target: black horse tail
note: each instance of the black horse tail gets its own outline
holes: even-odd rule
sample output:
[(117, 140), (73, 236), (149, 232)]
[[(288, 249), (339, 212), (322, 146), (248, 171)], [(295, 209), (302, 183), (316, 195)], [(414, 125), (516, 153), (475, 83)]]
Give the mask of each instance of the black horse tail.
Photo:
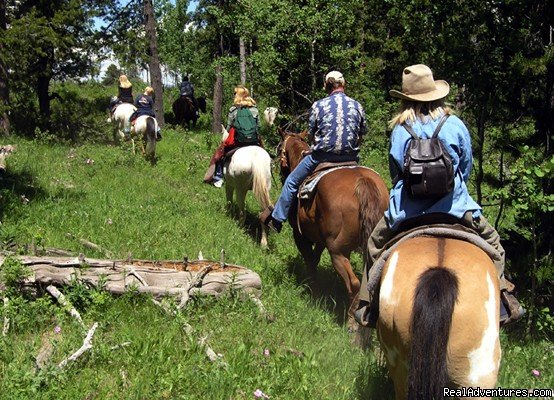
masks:
[(452, 319), (452, 314), (458, 295), (458, 280), (455, 274), (446, 268), (434, 267), (421, 274), (415, 291), (413, 311), (411, 325), (411, 351), (409, 361), (408, 386), (408, 400), (439, 400), (444, 399), (444, 388), (448, 387), (447, 358), (447, 347)]
[(360, 237), (361, 241), (361, 248), (364, 261), (364, 265), (368, 262), (369, 254), (367, 250), (368, 245), (368, 241), (371, 235), (372, 230), (381, 218), (380, 203), (380, 192), (375, 182), (367, 177), (358, 178), (355, 188), (355, 192), (359, 202)]

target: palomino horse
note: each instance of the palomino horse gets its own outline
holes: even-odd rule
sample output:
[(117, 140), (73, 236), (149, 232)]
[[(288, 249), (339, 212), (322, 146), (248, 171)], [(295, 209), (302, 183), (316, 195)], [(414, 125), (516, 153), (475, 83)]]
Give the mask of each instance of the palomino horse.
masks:
[(122, 103), (118, 105), (108, 121), (114, 124), (114, 140), (117, 144), (121, 140), (125, 140), (125, 129), (128, 133), (131, 127), (129, 119), (135, 110), (136, 112), (136, 107), (129, 103)]
[[(374, 170), (363, 167), (337, 169), (323, 176), (318, 183), (315, 195), (310, 200), (299, 200), (297, 208), (290, 208), (289, 221), (292, 227), (295, 243), (303, 258), (310, 274), (314, 276), (323, 251), (326, 247), (332, 259), (333, 266), (345, 283), (350, 302), (348, 315), (350, 328), (358, 327), (352, 317), (358, 302), (357, 296), (360, 289), (360, 281), (353, 271), (350, 261), (350, 256), (353, 251), (361, 250), (365, 258), (367, 243), (372, 230), (388, 207), (388, 190), (383, 180)], [(306, 133), (294, 134), (279, 129), (282, 139), (279, 147), (281, 176), (283, 180), (296, 167), (303, 157), (302, 152), (310, 148), (304, 140)]]
[[(226, 160), (224, 166), (224, 174), (227, 204), (232, 205), (234, 192), (236, 191), (236, 202), (239, 213), (239, 221), (242, 225), (245, 221), (245, 200), (247, 191), (252, 190), (261, 210), (266, 209), (271, 203), (269, 192), (271, 188), (271, 159), (266, 150), (259, 146), (247, 146), (238, 148), (232, 155), (231, 158)], [(261, 227), (261, 239), (260, 243), (262, 247), (267, 247), (267, 228), (262, 222)], [(228, 133), (224, 128), (224, 141)]]
[[(156, 150), (156, 142), (158, 125), (156, 119), (150, 116), (143, 116), (138, 117), (135, 122), (134, 127), (135, 136), (139, 139), (141, 144), (142, 152), (147, 160), (148, 160), (154, 165), (156, 158), (155, 154)], [(134, 147), (134, 141), (133, 143), (133, 149)]]
[[(389, 373), (393, 381), (397, 400), (406, 399), (414, 400), (445, 399), (445, 388), (495, 388), (501, 355), (499, 339), (499, 285), (496, 270), (488, 255), (477, 246), (457, 239), (421, 236), (406, 240), (393, 249), (385, 265), (381, 279), (379, 302), (378, 336), (387, 360)], [(461, 392), (451, 397), (464, 398), (468, 395)]]

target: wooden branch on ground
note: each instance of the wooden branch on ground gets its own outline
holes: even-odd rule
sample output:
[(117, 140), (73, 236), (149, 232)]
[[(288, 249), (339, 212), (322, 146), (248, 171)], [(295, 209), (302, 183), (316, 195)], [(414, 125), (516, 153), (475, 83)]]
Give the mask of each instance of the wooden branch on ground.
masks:
[(79, 313), (73, 306), (59, 290), (53, 285), (49, 285), (46, 289), (57, 301), (62, 307), (66, 308), (71, 315), (78, 320), (81, 325), (85, 327), (84, 323)]
[(43, 335), (42, 340), (42, 344), (38, 354), (35, 359), (35, 372), (42, 369), (46, 367), (52, 355), (53, 351), (53, 347), (49, 335)]
[(83, 342), (83, 345), (77, 351), (67, 358), (58, 364), (58, 368), (63, 369), (69, 362), (74, 361), (80, 357), (84, 353), (92, 348), (92, 339), (95, 332), (98, 326), (98, 324), (96, 321), (88, 332)]
[(251, 301), (255, 303), (259, 310), (261, 316), (264, 317), (267, 321), (272, 322), (275, 320), (275, 317), (267, 313), (267, 311), (262, 302), (259, 298), (251, 293), (248, 294), (248, 295)]
[(213, 269), (210, 265), (206, 265), (194, 275), (188, 285), (183, 290), (183, 295), (181, 296), (181, 300), (178, 309), (181, 309), (185, 307), (190, 299), (191, 291), (194, 288), (203, 281), (204, 277)]
[(110, 347), (111, 352), (112, 351), (117, 350), (121, 348), (126, 347), (132, 344), (132, 342), (129, 341)]
[(111, 258), (112, 254), (109, 250), (105, 249), (98, 245), (94, 243), (82, 238), (78, 238), (74, 235), (70, 233), (66, 233), (66, 236), (73, 239), (78, 240), (84, 247), (103, 253), (106, 257)]
[(10, 324), (10, 320), (8, 316), (7, 311), (9, 303), (9, 299), (6, 297), (3, 298), (4, 308), (4, 320), (2, 334), (4, 337), (8, 335), (7, 334), (9, 330)]

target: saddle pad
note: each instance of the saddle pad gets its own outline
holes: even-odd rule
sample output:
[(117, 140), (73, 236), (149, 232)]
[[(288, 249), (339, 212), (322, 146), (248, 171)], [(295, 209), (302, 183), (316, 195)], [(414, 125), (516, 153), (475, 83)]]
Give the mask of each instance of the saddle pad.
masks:
[(310, 199), (314, 194), (318, 183), (321, 178), (326, 174), (339, 169), (350, 168), (363, 168), (368, 169), (374, 171), (370, 168), (358, 165), (347, 165), (345, 166), (339, 166), (332, 168), (327, 169), (314, 173), (304, 180), (299, 189), (297, 197), (300, 199)]
[(409, 230), (394, 238), (386, 245), (384, 250), (367, 273), (367, 289), (370, 295), (370, 304), (373, 295), (374, 295), (379, 284), (384, 266), (388, 258), (399, 244), (414, 237), (427, 236), (458, 239), (468, 242), (480, 248), (493, 260), (500, 260), (501, 256), (498, 251), (472, 230), (459, 224), (438, 224), (436, 225), (426, 225)]

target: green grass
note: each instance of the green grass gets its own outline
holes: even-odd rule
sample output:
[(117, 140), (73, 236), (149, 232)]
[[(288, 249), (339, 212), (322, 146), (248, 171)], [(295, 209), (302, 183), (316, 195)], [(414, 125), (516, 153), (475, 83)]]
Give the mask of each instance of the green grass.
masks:
[[(257, 206), (249, 194), (246, 228), (239, 227), (235, 219), (225, 212), (225, 192), (202, 183), (202, 177), (218, 139), (205, 132), (192, 133), (167, 128), (157, 150), (159, 161), (154, 167), (125, 147), (89, 143), (78, 147), (11, 137), (3, 142), (17, 144), (17, 152), (8, 158), (8, 172), (0, 181), (1, 208), (0, 245), (24, 252), (32, 242), (37, 247), (55, 247), (84, 253), (88, 256), (101, 258), (105, 255), (83, 247), (66, 233), (89, 240), (112, 252), (115, 258), (166, 259), (195, 258), (201, 250), (205, 258), (218, 259), (222, 248), (229, 263), (244, 265), (262, 276), (264, 305), (274, 317), (273, 323), (261, 318), (255, 305), (234, 293), (220, 299), (200, 298), (175, 317), (166, 314), (143, 296), (128, 294), (116, 298), (80, 284), (63, 291), (79, 308), (87, 326), (99, 321), (92, 350), (62, 372), (53, 367), (34, 373), (34, 360), (44, 339), (55, 344), (51, 362), (54, 366), (81, 346), (85, 331), (46, 296), (38, 299), (14, 296), (8, 311), (13, 323), (8, 335), (0, 339), (0, 399), (252, 399), (257, 388), (274, 399), (389, 399), (394, 397), (383, 366), (372, 351), (363, 352), (353, 345), (344, 325), (346, 290), (324, 255), (319, 273), (323, 290), (315, 295), (305, 284), (306, 274), (287, 225), (280, 235), (270, 234), (268, 251), (258, 247)], [(554, 387), (552, 345), (549, 341), (525, 341), (506, 333), (501, 336), (504, 351), (499, 387)], [(222, 354), (227, 368), (210, 362), (196, 341), (203, 336), (215, 351)], [(186, 322), (196, 330), (191, 338), (182, 330)], [(276, 183), (271, 196), (276, 199), (281, 185)], [(127, 341), (132, 344), (116, 350), (110, 348)], [(359, 273), (361, 262), (358, 255), (353, 259)], [(384, 161), (375, 168), (385, 175)], [(541, 371), (541, 377), (532, 376), (532, 369)], [(53, 333), (56, 326), (61, 326), (61, 333)]]

